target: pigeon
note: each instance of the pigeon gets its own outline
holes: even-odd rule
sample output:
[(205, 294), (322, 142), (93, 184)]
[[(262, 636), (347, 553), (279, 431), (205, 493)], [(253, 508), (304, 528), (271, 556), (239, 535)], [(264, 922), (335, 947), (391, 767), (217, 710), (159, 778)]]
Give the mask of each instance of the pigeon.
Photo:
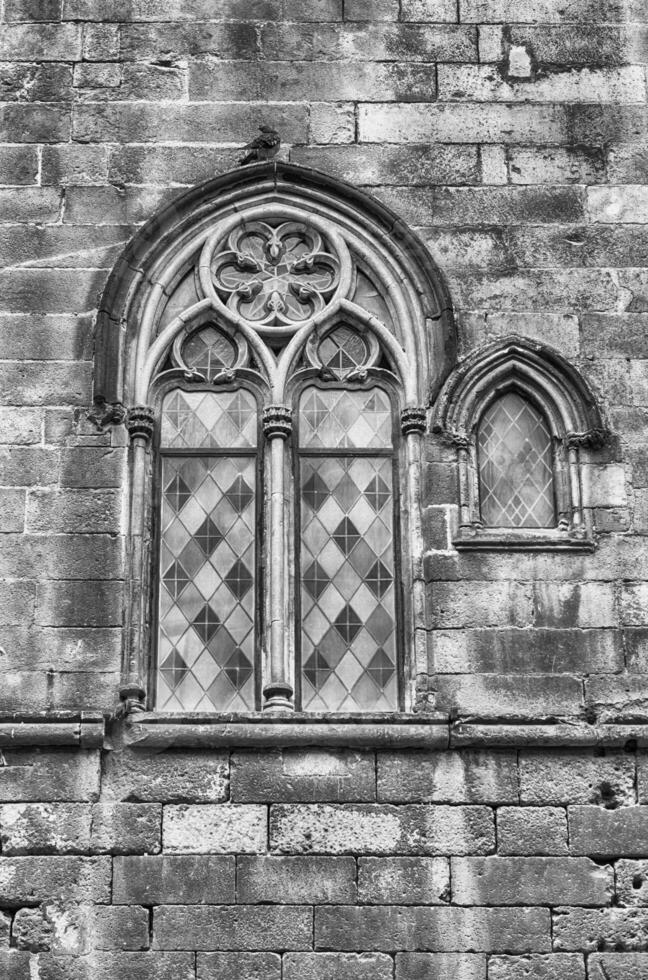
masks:
[(251, 151), (239, 160), (239, 164), (243, 165), (254, 162), (268, 160), (275, 156), (279, 149), (281, 144), (281, 139), (278, 133), (268, 125), (261, 125), (259, 128), (261, 135), (255, 138), (243, 147), (244, 151)]

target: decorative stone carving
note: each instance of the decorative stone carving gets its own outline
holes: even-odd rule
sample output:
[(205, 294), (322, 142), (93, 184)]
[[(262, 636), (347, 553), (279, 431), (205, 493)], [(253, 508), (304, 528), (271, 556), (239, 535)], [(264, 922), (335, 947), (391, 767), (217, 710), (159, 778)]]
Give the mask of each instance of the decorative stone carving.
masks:
[(109, 425), (122, 425), (126, 421), (127, 415), (127, 411), (124, 405), (119, 402), (111, 404), (101, 401), (96, 401), (87, 414), (88, 419), (101, 430)]
[(126, 425), (131, 439), (142, 438), (148, 442), (151, 440), (154, 431), (155, 421), (155, 414), (152, 408), (148, 406), (136, 406), (130, 409), (129, 408)]
[(244, 222), (229, 235), (227, 248), (215, 256), (212, 262), (212, 271), (215, 288), (226, 300), (227, 306), (252, 324), (271, 326), (297, 325), (323, 310), (334, 293), (339, 281), (339, 260), (317, 231), (303, 223), (285, 222), (275, 225), (260, 221)]
[(263, 410), (263, 430), (266, 437), (271, 438), (277, 437), (285, 439), (291, 435), (292, 429), (292, 412), (289, 407), (281, 405), (270, 405)]
[(424, 434), (427, 427), (427, 414), (425, 409), (420, 407), (411, 407), (403, 410), (401, 414), (401, 428), (404, 435), (414, 432)]

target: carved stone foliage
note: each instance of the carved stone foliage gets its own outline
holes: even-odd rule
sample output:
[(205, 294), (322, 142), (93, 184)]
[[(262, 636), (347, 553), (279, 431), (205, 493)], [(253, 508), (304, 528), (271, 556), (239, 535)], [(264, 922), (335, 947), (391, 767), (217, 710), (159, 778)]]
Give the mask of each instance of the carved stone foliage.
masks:
[(296, 222), (271, 223), (256, 221), (242, 224), (230, 233), (225, 247), (211, 260), (214, 285), (229, 307), (250, 323), (271, 326), (299, 324), (324, 309), (338, 286), (340, 260), (320, 234), (305, 223)]

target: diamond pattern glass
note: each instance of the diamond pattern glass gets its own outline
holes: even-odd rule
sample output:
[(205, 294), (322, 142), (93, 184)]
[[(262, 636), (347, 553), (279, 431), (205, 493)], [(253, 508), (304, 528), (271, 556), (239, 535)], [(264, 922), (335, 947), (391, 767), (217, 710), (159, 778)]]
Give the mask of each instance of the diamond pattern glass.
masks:
[(395, 613), (392, 471), (392, 456), (359, 456), (349, 454), (330, 457), (322, 455), (301, 457), (301, 591), (302, 709), (310, 711), (393, 711), (398, 707)]
[(543, 416), (527, 401), (515, 392), (509, 392), (491, 404), (480, 421), (478, 436), (479, 475), (481, 510), (482, 519), (487, 526), (545, 528), (556, 526), (554, 494), (551, 437)]
[(224, 333), (209, 324), (195, 333), (184, 343), (182, 350), (183, 359), (188, 367), (199, 372), (209, 379), (220, 370), (232, 368), (236, 360), (236, 350), (234, 345)]
[(184, 391), (177, 389), (166, 395), (162, 413), (161, 448), (214, 449), (255, 448), (257, 439), (257, 404), (253, 395), (242, 389), (232, 392)]
[(392, 416), (389, 396), (380, 389), (358, 390), (347, 390), (309, 387), (303, 391), (300, 406), (300, 447), (309, 449), (322, 448), (330, 449), (341, 448), (351, 449), (390, 448), (392, 444)]
[(368, 350), (364, 341), (357, 332), (345, 326), (340, 326), (331, 331), (318, 346), (318, 354), (322, 364), (339, 378), (344, 378), (354, 369), (360, 367), (368, 360)]
[[(162, 483), (157, 707), (167, 711), (242, 711), (255, 709), (254, 661), (255, 657), (255, 597), (254, 582), (256, 521), (255, 504), (256, 458), (252, 455), (205, 454), (197, 455), (162, 455)], [(256, 402), (246, 391), (231, 393), (173, 392), (165, 398), (164, 411), (166, 445), (191, 446), (192, 434), (205, 446), (223, 443), (226, 432), (236, 444), (253, 445), (256, 434)]]

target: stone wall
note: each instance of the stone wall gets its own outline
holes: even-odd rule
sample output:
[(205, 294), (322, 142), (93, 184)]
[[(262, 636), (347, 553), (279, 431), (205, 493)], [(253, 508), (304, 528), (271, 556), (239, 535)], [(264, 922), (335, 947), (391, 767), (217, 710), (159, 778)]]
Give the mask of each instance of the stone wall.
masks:
[[(427, 440), (425, 503), (430, 639), (436, 666), (436, 709), (448, 723), (472, 718), (493, 723), (478, 747), (435, 752), (335, 751), (325, 747), (253, 752), (169, 749), (156, 754), (124, 744), (121, 723), (112, 722), (103, 749), (15, 747), (6, 727), (0, 779), (0, 972), (10, 980), (109, 980), (126, 972), (135, 980), (360, 980), (644, 980), (648, 975), (648, 795), (644, 750), (648, 712), (648, 285), (646, 88), (648, 13), (642, 0), (117, 0), (3, 0), (0, 30), (0, 671), (0, 711), (6, 715), (116, 710), (121, 666), (127, 445), (122, 427), (102, 431), (86, 416), (91, 397), (94, 318), (108, 272), (137, 228), (184, 189), (230, 169), (262, 120), (276, 125), (283, 137), (282, 157), (365, 187), (417, 229), (446, 277), (455, 307), (461, 355), (511, 333), (549, 344), (576, 365), (597, 392), (613, 434), (608, 444), (584, 459), (584, 500), (597, 532), (594, 553), (458, 553), (451, 545), (458, 518), (456, 452), (434, 435)], [(577, 730), (617, 725), (613, 748), (561, 748), (543, 726), (548, 746), (522, 748), (509, 728), (509, 748), (491, 748), (492, 731), (502, 722), (566, 720)]]

